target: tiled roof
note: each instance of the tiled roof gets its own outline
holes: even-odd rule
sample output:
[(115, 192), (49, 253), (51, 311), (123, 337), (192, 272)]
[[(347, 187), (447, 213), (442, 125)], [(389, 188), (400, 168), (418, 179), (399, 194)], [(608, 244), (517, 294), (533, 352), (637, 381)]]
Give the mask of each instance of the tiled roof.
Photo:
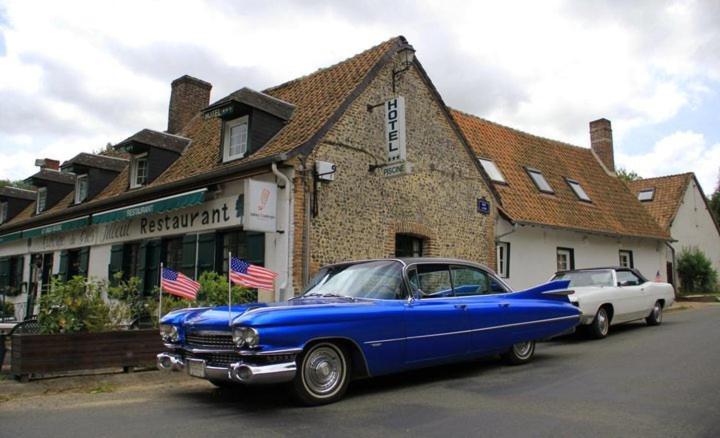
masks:
[(640, 191), (647, 189), (656, 189), (652, 201), (640, 202), (650, 213), (656, 220), (662, 228), (669, 231), (671, 225), (676, 215), (688, 185), (693, 177), (693, 173), (680, 174), (639, 180), (628, 183), (630, 190), (637, 195)]
[(129, 137), (116, 145), (115, 148), (121, 150), (125, 146), (133, 143), (137, 143), (164, 149), (181, 154), (190, 142), (189, 138), (184, 138), (180, 136), (156, 131), (148, 129), (144, 129)]
[[(453, 109), (452, 115), (478, 157), (492, 160), (505, 177), (507, 184), (494, 183), (502, 203), (502, 209), (512, 220), (520, 223), (533, 224), (605, 234), (670, 239), (668, 232), (661, 229), (636, 198), (619, 179), (607, 173), (598, 162), (591, 150), (536, 136), (497, 124)], [(533, 168), (541, 171), (555, 193), (547, 194), (540, 193), (526, 172), (526, 167)], [(591, 203), (579, 201), (567, 182), (566, 177), (579, 182), (592, 201)]]
[(62, 168), (65, 169), (77, 165), (114, 171), (115, 172), (119, 172), (128, 165), (129, 160), (123, 158), (85, 153), (81, 153), (62, 164)]
[(37, 180), (54, 182), (64, 184), (75, 184), (75, 179), (74, 175), (69, 174), (58, 171), (45, 169), (41, 169), (40, 171), (25, 180), (33, 181)]

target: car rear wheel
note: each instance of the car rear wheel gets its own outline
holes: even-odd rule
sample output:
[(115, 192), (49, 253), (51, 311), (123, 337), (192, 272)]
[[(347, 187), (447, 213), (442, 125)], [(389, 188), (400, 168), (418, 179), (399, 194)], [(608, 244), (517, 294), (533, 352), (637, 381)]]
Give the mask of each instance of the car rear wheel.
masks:
[(600, 339), (606, 337), (609, 331), (610, 321), (607, 311), (603, 306), (597, 312), (594, 319), (591, 324), (589, 328), (589, 332), (590, 336), (596, 339)]
[(654, 306), (650, 314), (646, 319), (646, 323), (651, 326), (661, 325), (662, 319), (663, 307), (661, 302), (657, 301)]
[(512, 365), (518, 365), (526, 363), (530, 361), (534, 354), (535, 348), (535, 341), (528, 341), (514, 344), (509, 351), (503, 354), (502, 357), (505, 362)]
[(343, 397), (349, 382), (349, 361), (346, 353), (340, 346), (329, 342), (322, 342), (312, 346), (298, 359), (298, 369), (293, 384), (297, 400), (306, 405), (318, 405), (332, 403)]

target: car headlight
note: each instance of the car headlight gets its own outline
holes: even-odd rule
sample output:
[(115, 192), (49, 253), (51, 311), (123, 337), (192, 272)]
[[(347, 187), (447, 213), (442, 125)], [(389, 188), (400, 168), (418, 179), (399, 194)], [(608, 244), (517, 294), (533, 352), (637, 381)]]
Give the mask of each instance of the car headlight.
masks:
[(254, 348), (259, 344), (259, 336), (258, 332), (254, 328), (246, 327), (238, 327), (233, 330), (233, 341), (236, 346), (240, 348), (241, 347)]
[(179, 333), (177, 327), (173, 325), (167, 324), (160, 324), (160, 333), (161, 337), (164, 342), (175, 343), (179, 341)]

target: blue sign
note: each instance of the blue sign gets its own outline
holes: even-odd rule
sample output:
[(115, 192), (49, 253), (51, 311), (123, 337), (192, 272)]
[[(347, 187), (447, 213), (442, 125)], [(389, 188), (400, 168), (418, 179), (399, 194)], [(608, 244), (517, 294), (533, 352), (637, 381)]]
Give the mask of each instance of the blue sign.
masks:
[(485, 197), (483, 197), (477, 199), (477, 212), (481, 213), (486, 215), (490, 213), (490, 203), (487, 201)]

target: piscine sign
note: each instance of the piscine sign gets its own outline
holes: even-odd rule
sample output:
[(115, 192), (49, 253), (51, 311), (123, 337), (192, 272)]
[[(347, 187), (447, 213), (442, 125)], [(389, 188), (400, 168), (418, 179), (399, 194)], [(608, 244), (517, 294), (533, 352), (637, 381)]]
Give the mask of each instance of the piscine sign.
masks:
[(392, 177), (410, 174), (412, 170), (411, 163), (407, 162), (400, 162), (402, 163), (392, 164), (381, 168), (381, 174), (385, 177)]

